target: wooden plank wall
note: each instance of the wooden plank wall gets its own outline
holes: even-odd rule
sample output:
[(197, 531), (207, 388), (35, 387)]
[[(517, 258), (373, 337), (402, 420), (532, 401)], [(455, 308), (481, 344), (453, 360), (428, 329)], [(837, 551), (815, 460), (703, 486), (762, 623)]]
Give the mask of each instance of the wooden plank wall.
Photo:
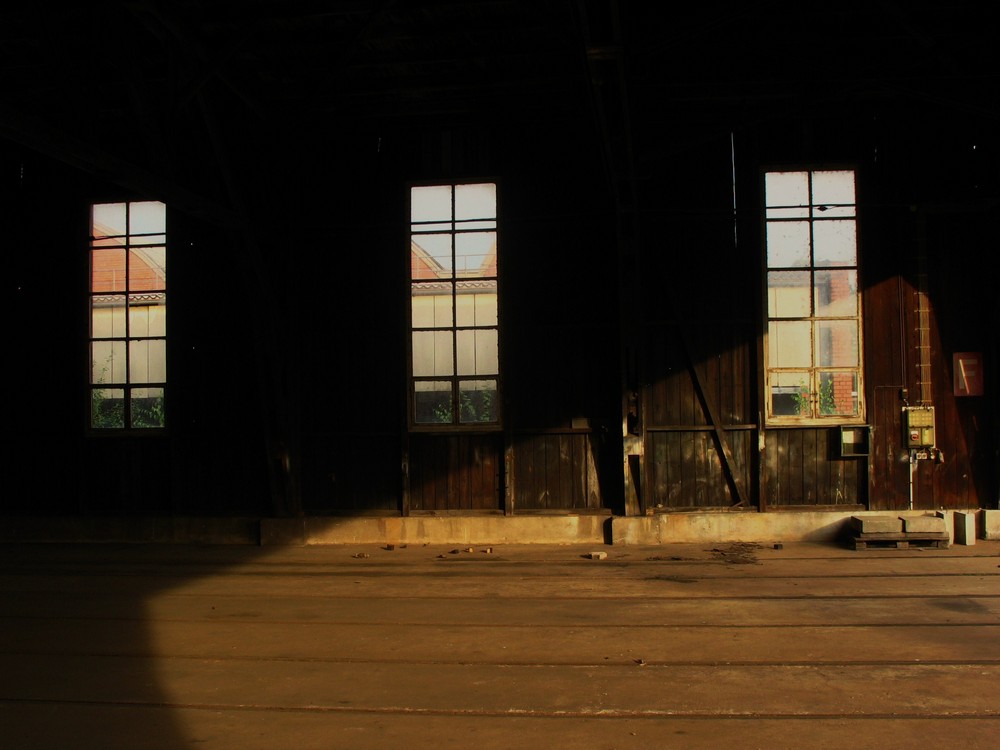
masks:
[(312, 435), (303, 440), (303, 495), (306, 512), (327, 513), (399, 513), (403, 477), (400, 458), (401, 440), (399, 434), (351, 435)]
[(590, 433), (577, 432), (547, 432), (519, 435), (515, 438), (513, 450), (513, 467), (514, 511), (566, 511), (597, 510), (601, 508), (601, 495), (597, 475), (597, 462)]
[(500, 433), (487, 435), (411, 435), (409, 441), (409, 512), (441, 512), (454, 511), (499, 512), (503, 509), (501, 496), (503, 457), (503, 439)]
[[(713, 433), (709, 430), (682, 430), (656, 431), (650, 430), (647, 435), (646, 462), (648, 479), (644, 496), (644, 507), (655, 509), (660, 508), (727, 507), (737, 502), (727, 481)], [(745, 487), (751, 484), (751, 453), (753, 432), (749, 430), (733, 430), (726, 433), (735, 462), (737, 474)]]
[(649, 508), (727, 507), (737, 502), (725, 473), (717, 440), (698, 391), (687, 353), (693, 361), (706, 395), (713, 403), (733, 455), (735, 472), (744, 487), (752, 487), (752, 456), (754, 416), (751, 369), (754, 336), (748, 321), (714, 321), (659, 324), (646, 327), (643, 373), (642, 413), (645, 438), (643, 507)]
[(814, 505), (853, 505), (864, 502), (866, 477), (864, 458), (840, 458), (840, 431), (838, 427), (773, 429), (766, 432), (762, 463), (763, 496), (767, 507)]

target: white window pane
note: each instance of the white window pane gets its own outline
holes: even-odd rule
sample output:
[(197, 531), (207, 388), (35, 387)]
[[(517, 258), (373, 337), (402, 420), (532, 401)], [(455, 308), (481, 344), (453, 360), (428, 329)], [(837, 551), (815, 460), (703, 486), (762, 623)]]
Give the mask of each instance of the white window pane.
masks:
[(453, 349), (453, 335), (450, 331), (415, 331), (412, 335), (412, 357), (413, 375), (417, 377), (449, 376), (454, 374)]
[(859, 344), (858, 327), (856, 321), (816, 321), (816, 361), (818, 366), (827, 367), (856, 367), (859, 362)]
[(145, 301), (139, 304), (132, 304), (129, 308), (129, 325), (131, 337), (156, 337), (166, 335), (166, 303), (164, 299)]
[(165, 426), (164, 395), (164, 388), (134, 388), (131, 392), (131, 419), (133, 427), (142, 428), (159, 428)]
[(453, 422), (452, 386), (451, 381), (415, 381), (414, 386), (414, 421), (419, 424), (449, 424)]
[(132, 250), (129, 255), (129, 291), (135, 291), (166, 290), (166, 249), (162, 246), (155, 246)]
[(496, 422), (498, 418), (497, 385), (496, 380), (474, 380), (470, 381), (459, 381), (460, 422), (467, 423)]
[(413, 328), (436, 328), (449, 327), (453, 326), (452, 305), (452, 300), (450, 292), (450, 286), (413, 284), (411, 302), (411, 324)]
[(92, 225), (91, 232), (93, 237), (116, 236), (123, 236), (127, 234), (126, 203), (110, 203), (108, 204), (95, 204), (92, 208)]
[(807, 207), (809, 203), (808, 172), (770, 172), (765, 174), (765, 207)]
[(810, 273), (805, 271), (768, 272), (768, 315), (772, 318), (798, 318), (807, 317), (811, 314), (810, 299)]
[(775, 268), (806, 267), (810, 265), (809, 222), (768, 222), (766, 227), (767, 233), (767, 263), (769, 268)]
[(468, 185), (458, 185), (455, 189), (455, 218), (460, 221), (474, 219), (491, 219), (496, 217), (496, 185), (491, 183), (483, 183)]
[(770, 413), (775, 416), (799, 416), (806, 417), (811, 416), (811, 387), (809, 383), (809, 373), (805, 371), (772, 373), (770, 377), (769, 391), (770, 403)]
[(859, 414), (860, 403), (858, 385), (858, 375), (856, 371), (840, 371), (836, 372), (820, 372), (818, 401), (820, 415), (847, 416), (855, 416)]
[(431, 186), (427, 187), (411, 187), (411, 222), (446, 221), (452, 220), (452, 190), (450, 186)]
[(825, 207), (832, 211), (834, 205), (846, 206), (853, 214), (853, 206), (855, 202), (855, 173), (851, 171), (818, 171), (813, 173), (813, 204), (820, 207)]
[(166, 342), (162, 340), (134, 340), (129, 342), (129, 375), (131, 383), (147, 383), (164, 382), (166, 378)]
[(498, 318), (497, 309), (496, 280), (480, 282), (461, 282), (457, 284), (458, 293), (456, 299), (456, 324), (463, 327), (468, 326), (496, 326)]
[(854, 220), (834, 220), (832, 221), (816, 221), (813, 225), (813, 236), (815, 259), (815, 266), (857, 266), (857, 247), (856, 224)]
[(496, 328), (483, 330), (463, 330), (457, 332), (457, 345), (458, 375), (494, 375), (498, 373), (498, 337)]
[(101, 248), (91, 251), (91, 291), (95, 293), (116, 292), (126, 291), (126, 253), (124, 249), (118, 248)]
[(455, 238), (456, 247), (455, 260), (457, 274), (465, 276), (496, 276), (497, 271), (496, 256), (496, 232), (472, 232), (457, 234)]
[(770, 321), (768, 329), (768, 361), (770, 367), (785, 368), (810, 367), (812, 363), (811, 323), (807, 321)]
[(852, 270), (819, 271), (815, 272), (815, 287), (814, 292), (816, 315), (820, 317), (839, 317), (856, 316), (858, 312), (858, 306), (857, 271)]
[(105, 389), (100, 388), (91, 390), (91, 426), (95, 428), (124, 428), (124, 399), (125, 393), (124, 389)]
[(448, 234), (411, 235), (411, 279), (451, 278), (452, 266), (452, 235)]
[(126, 337), (126, 298), (122, 296), (96, 298), (92, 300), (91, 327), (91, 336), (95, 339)]
[(130, 234), (163, 234), (166, 229), (166, 217), (165, 203), (154, 201), (131, 203), (129, 207)]
[(112, 383), (126, 383), (126, 347), (124, 341), (93, 341), (91, 345), (91, 383), (95, 384)]

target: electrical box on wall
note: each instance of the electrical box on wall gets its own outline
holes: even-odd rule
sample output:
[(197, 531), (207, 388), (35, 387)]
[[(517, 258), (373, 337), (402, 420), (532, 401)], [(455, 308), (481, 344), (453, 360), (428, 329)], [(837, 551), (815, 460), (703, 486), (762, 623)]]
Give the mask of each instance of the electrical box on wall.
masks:
[(934, 447), (936, 443), (934, 406), (906, 406), (904, 410), (906, 437), (907, 447), (913, 449)]
[(870, 426), (866, 425), (859, 426), (842, 426), (840, 429), (840, 453), (841, 457), (850, 457), (867, 456), (870, 452)]

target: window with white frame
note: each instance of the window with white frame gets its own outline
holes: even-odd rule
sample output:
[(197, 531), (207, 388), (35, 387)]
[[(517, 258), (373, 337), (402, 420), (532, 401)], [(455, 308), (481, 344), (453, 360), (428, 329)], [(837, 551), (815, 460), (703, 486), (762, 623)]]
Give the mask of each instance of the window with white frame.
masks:
[(411, 187), (410, 196), (410, 357), (409, 420), (412, 427), (483, 426), (500, 424), (497, 224), (497, 191), (495, 183), (453, 183)]
[(856, 422), (863, 418), (861, 297), (858, 284), (858, 252), (855, 172), (851, 170), (829, 170), (821, 171), (773, 171), (764, 174), (766, 281), (766, 405), (768, 421), (773, 424)]
[(103, 430), (152, 429), (165, 427), (166, 355), (166, 215), (165, 204), (155, 201), (94, 204), (91, 209), (90, 260), (90, 427)]

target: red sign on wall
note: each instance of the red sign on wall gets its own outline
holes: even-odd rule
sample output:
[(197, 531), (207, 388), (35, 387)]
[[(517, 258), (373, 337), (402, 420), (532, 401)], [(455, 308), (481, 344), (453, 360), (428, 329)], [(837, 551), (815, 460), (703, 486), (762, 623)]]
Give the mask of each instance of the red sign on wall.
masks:
[(983, 396), (983, 373), (982, 354), (978, 352), (962, 352), (953, 354), (954, 396)]

